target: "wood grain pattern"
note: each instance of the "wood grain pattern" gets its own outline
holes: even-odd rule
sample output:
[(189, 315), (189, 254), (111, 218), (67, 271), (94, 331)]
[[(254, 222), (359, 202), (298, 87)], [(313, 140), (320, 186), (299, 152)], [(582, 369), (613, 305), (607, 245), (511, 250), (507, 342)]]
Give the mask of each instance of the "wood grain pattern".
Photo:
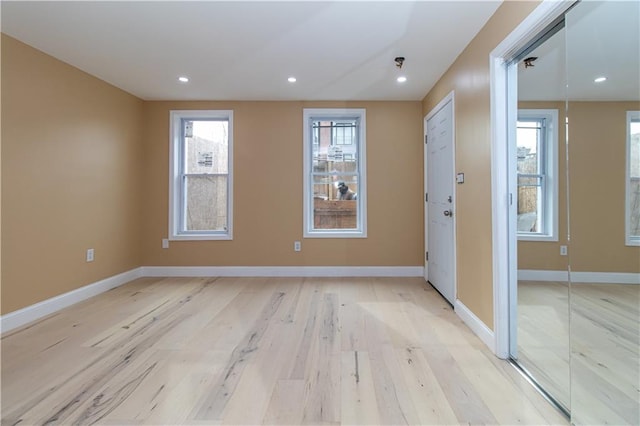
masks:
[(2, 337), (2, 425), (69, 424), (183, 424), (187, 425), (264, 424), (567, 424), (564, 418), (544, 400), (510, 365), (492, 355), (434, 290), (418, 278), (148, 278), (137, 280), (74, 306)]
[(567, 283), (522, 281), (518, 285), (518, 337), (519, 361), (539, 383), (571, 411), (572, 424), (601, 424), (640, 425), (640, 285), (571, 283), (570, 291)]

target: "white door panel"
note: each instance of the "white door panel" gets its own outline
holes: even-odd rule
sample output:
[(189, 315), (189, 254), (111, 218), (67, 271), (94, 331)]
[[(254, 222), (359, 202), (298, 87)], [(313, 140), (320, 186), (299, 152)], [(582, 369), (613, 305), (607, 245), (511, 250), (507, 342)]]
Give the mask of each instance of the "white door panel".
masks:
[(426, 216), (425, 220), (427, 235), (428, 260), (425, 264), (426, 278), (452, 305), (455, 300), (455, 272), (454, 249), (455, 239), (454, 179), (453, 100), (450, 99), (432, 115), (428, 116), (426, 127), (427, 141), (425, 148), (426, 183), (428, 198), (425, 208)]

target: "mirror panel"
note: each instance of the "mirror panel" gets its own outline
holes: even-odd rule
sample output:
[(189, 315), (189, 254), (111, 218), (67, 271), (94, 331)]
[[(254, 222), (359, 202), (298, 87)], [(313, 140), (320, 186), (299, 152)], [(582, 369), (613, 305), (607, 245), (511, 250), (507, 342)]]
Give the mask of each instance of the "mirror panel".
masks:
[[(640, 143), (640, 134), (630, 135), (629, 112), (640, 111), (640, 2), (595, 1), (580, 3), (565, 14), (567, 79), (568, 83), (567, 97), (570, 227), (570, 265), (571, 416), (573, 424), (640, 424), (640, 358), (640, 284), (640, 247), (629, 244), (629, 219), (636, 214), (629, 211), (637, 199), (637, 183), (630, 178), (640, 166), (640, 158), (628, 147)], [(595, 80), (604, 76), (604, 82)]]
[(568, 264), (565, 250), (567, 245), (566, 171), (565, 98), (564, 62), (565, 58), (565, 32), (561, 29), (528, 54), (518, 64), (518, 118), (516, 135), (517, 209), (518, 242), (517, 247), (518, 271), (517, 300), (517, 348), (512, 356), (525, 371), (559, 404), (568, 411), (570, 407), (569, 334), (569, 307)]

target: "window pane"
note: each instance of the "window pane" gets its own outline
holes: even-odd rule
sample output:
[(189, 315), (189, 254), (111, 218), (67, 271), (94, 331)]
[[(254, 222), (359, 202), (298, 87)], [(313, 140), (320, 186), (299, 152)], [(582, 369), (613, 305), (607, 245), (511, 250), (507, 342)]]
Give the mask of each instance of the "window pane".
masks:
[(185, 223), (187, 231), (227, 231), (227, 185), (228, 177), (224, 175), (220, 176), (185, 176)]
[(539, 206), (541, 191), (541, 187), (537, 186), (518, 186), (518, 226), (518, 232), (540, 232), (537, 228), (539, 210)]
[[(318, 161), (328, 161), (337, 163), (345, 161), (356, 161), (357, 157), (356, 131), (357, 127), (357, 119), (337, 122), (314, 120), (313, 125), (312, 133), (314, 141), (313, 148), (313, 156), (314, 164)], [(318, 142), (315, 143), (316, 138)]]
[(540, 137), (540, 127), (539, 122), (523, 122), (519, 121), (517, 131), (517, 173), (540, 174), (539, 165), (540, 165), (539, 156), (540, 151), (539, 147)]
[(630, 186), (629, 201), (630, 213), (630, 227), (629, 231), (631, 236), (640, 236), (640, 121), (631, 121), (630, 126), (629, 166)]
[(185, 168), (187, 174), (216, 174), (220, 173), (224, 174), (228, 174), (228, 121), (210, 120), (184, 120), (184, 129), (186, 150), (185, 157)]
[(357, 177), (352, 175), (345, 175), (319, 176), (315, 175), (313, 179), (313, 217), (314, 229), (357, 229), (357, 192), (358, 188)]

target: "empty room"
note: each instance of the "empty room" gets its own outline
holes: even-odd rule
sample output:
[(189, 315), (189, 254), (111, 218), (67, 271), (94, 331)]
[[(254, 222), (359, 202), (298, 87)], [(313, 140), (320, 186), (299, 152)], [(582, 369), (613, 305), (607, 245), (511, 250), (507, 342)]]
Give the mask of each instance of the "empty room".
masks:
[(114, 1), (52, 1), (1, 1), (0, 420), (1, 425), (255, 425), (259, 424), (432, 425), (477, 424), (512, 425), (638, 425), (640, 420), (640, 4), (636, 1)]

